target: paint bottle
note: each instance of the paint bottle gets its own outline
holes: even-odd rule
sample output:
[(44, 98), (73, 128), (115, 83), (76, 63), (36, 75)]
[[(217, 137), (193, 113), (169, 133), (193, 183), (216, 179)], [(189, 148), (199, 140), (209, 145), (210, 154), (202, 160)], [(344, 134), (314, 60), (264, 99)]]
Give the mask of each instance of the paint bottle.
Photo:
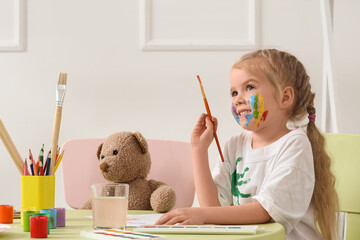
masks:
[(13, 223), (13, 206), (11, 205), (0, 205), (0, 223)]
[(46, 216), (31, 216), (30, 219), (30, 229), (31, 227), (30, 234), (31, 238), (47, 238), (48, 234), (48, 217)]

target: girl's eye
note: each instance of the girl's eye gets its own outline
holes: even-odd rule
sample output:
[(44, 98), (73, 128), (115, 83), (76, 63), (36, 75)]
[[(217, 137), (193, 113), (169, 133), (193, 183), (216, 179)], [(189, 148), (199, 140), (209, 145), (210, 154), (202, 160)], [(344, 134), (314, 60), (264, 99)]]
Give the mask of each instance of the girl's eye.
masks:
[(231, 96), (234, 97), (238, 95), (238, 92), (237, 91), (233, 91), (232, 93), (231, 91)]
[(251, 85), (247, 85), (246, 88), (247, 91), (250, 91), (254, 89), (255, 87)]

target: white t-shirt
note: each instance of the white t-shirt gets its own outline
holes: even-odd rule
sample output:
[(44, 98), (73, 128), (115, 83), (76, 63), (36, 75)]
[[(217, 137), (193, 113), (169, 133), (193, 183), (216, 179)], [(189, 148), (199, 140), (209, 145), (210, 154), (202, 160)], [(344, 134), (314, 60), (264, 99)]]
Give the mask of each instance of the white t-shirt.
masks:
[(237, 136), (233, 137), (225, 144), (224, 151), (224, 162), (218, 161), (215, 168), (212, 172), (214, 180), (217, 186), (219, 200), (222, 206), (238, 205), (252, 202), (254, 199), (259, 202), (272, 218), (275, 221), (282, 224), (285, 228), (287, 239), (313, 239), (311, 240), (321, 239), (321, 236), (314, 222), (314, 209), (311, 203), (315, 179), (311, 145), (305, 132), (301, 129), (297, 129), (290, 132), (271, 144), (262, 148), (252, 149), (252, 137), (251, 132), (244, 132)]

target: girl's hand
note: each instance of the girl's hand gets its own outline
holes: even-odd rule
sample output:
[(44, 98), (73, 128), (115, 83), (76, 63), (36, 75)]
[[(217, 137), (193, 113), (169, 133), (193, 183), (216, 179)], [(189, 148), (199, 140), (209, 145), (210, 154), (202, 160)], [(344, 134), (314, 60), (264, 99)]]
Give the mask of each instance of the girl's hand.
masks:
[(216, 131), (218, 123), (216, 118), (213, 117), (211, 122), (208, 115), (203, 113), (199, 118), (192, 132), (191, 139), (191, 145), (194, 147), (200, 147), (207, 150), (214, 138), (214, 131)]
[(154, 224), (159, 225), (172, 225), (176, 224), (183, 225), (201, 225), (205, 223), (204, 218), (204, 210), (201, 208), (182, 208), (180, 209), (176, 209), (167, 213), (160, 217), (156, 223)]

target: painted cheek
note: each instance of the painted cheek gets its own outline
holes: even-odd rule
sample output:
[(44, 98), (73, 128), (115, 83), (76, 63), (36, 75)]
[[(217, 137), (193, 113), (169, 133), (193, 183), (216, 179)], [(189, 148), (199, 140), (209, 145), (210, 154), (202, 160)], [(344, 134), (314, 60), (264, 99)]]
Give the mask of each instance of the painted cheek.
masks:
[(254, 93), (249, 99), (249, 101), (252, 107), (253, 117), (253, 118), (257, 119), (258, 117), (258, 94), (255, 95)]
[(247, 120), (245, 124), (247, 127), (249, 125), (250, 121), (253, 117), (253, 114), (248, 114), (245, 116)]
[(239, 115), (236, 113), (236, 110), (234, 104), (232, 104), (232, 114), (239, 125), (240, 123)]
[(249, 98), (248, 103), (251, 105), (252, 109), (252, 113), (250, 114), (245, 115), (245, 116), (247, 120), (245, 124), (247, 126), (248, 126), (252, 118), (256, 118), (254, 117), (255, 109), (257, 109), (257, 95), (254, 94)]
[(266, 110), (263, 114), (260, 120), (261, 121), (265, 121), (268, 113), (268, 110)]
[(246, 115), (247, 123), (246, 121), (246, 125), (247, 127), (249, 123), (252, 118), (256, 119), (256, 121), (254, 125), (255, 127), (259, 127), (261, 122), (265, 121), (268, 113), (267, 109), (265, 112), (265, 107), (264, 100), (263, 96), (257, 94), (253, 94), (249, 99), (249, 104), (251, 104), (252, 110), (252, 114), (250, 114)]
[[(262, 115), (264, 111), (264, 104), (263, 97), (261, 96), (257, 96), (257, 101), (256, 118), (254, 119), (258, 119), (257, 120), (254, 125), (255, 127), (259, 127), (259, 122)], [(260, 119), (259, 117), (260, 115)]]
[(258, 98), (258, 108), (257, 113), (258, 111), (257, 121), (255, 122), (255, 126), (258, 127), (260, 126), (260, 122), (264, 122), (266, 119), (268, 113), (267, 109), (265, 112), (265, 106), (263, 97), (260, 95)]

